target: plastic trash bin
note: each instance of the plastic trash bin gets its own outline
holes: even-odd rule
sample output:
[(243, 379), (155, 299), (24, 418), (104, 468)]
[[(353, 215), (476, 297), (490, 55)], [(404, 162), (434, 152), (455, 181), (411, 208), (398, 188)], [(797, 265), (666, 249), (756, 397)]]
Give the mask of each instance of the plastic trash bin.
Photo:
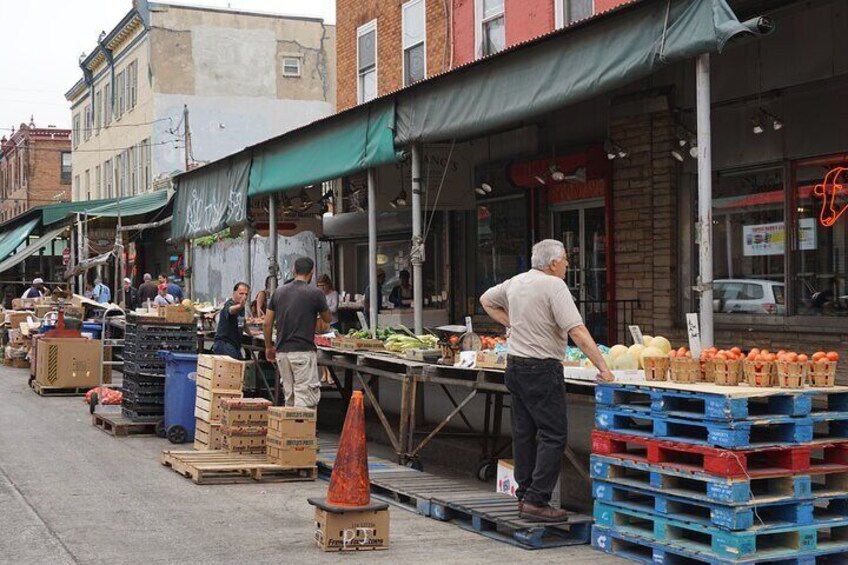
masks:
[(196, 373), (198, 354), (177, 353), (166, 351), (160, 351), (159, 355), (165, 359), (165, 391), (164, 424), (165, 437), (172, 443), (177, 444), (193, 441), (195, 433)]

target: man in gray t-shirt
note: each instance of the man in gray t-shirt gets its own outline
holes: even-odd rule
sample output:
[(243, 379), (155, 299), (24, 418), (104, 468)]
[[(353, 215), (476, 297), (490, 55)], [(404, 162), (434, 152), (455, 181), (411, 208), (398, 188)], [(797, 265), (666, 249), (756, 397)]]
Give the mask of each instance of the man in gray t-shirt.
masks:
[[(326, 323), (330, 321), (331, 315), (323, 292), (310, 284), (313, 276), (314, 264), (311, 259), (303, 257), (295, 260), (295, 279), (275, 291), (268, 304), (263, 326), (267, 361), (278, 363), (286, 406), (315, 408), (320, 400), (320, 382), (317, 367), (317, 358), (314, 337), (316, 321), (319, 317)], [(272, 331), (275, 323), (277, 331), (276, 345), (272, 341)]]
[(555, 240), (544, 240), (533, 246), (530, 271), (518, 275), (486, 291), (480, 299), (483, 308), (495, 320), (508, 328), (508, 355), (505, 383), (511, 395), (514, 467), (520, 516), (528, 520), (554, 522), (567, 521), (567, 513), (548, 504), (560, 473), (562, 453), (567, 444), (567, 419), (563, 368), (562, 364), (569, 335), (599, 369), (598, 379), (606, 382), (614, 380), (597, 346), (585, 326), (564, 279), (568, 265), (566, 253), (562, 243)]

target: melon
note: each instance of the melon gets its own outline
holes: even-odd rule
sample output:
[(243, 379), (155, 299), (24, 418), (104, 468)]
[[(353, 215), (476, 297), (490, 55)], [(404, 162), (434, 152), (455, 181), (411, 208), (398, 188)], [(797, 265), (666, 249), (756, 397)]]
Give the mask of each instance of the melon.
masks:
[(643, 346), (648, 347), (652, 345), (653, 337), (649, 335), (643, 335)]
[(619, 344), (613, 346), (610, 350), (609, 355), (613, 362), (621, 355), (627, 352), (628, 350), (627, 346)]
[(670, 341), (666, 338), (662, 336), (657, 336), (653, 338), (651, 343), (651, 347), (655, 347), (663, 351), (667, 355), (671, 350), (671, 346)]
[(586, 358), (582, 360), (581, 365), (582, 368), (592, 369), (595, 368), (595, 367), (591, 360), (587, 358)]
[(636, 344), (629, 346), (628, 351), (635, 359), (639, 359), (643, 350), (645, 349), (645, 346), (641, 344)]
[(629, 352), (624, 352), (615, 359), (612, 364), (612, 370), (634, 370), (638, 369), (638, 362), (636, 358)]
[(656, 347), (650, 346), (652, 347), (646, 347), (642, 352), (639, 359), (639, 364), (640, 368), (644, 368), (644, 359), (648, 357), (666, 357), (667, 355), (660, 349)]
[(192, 301), (189, 299), (185, 299), (181, 301), (182, 306), (188, 307), (192, 307), (193, 305)]

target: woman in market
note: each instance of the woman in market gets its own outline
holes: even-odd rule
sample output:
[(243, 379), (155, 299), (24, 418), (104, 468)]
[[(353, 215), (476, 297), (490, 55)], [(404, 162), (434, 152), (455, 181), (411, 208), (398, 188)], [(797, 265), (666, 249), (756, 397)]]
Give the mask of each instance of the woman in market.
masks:
[(270, 286), (271, 278), (270, 276), (266, 278), (265, 287), (258, 292), (250, 305), (250, 317), (254, 319), (264, 319), (265, 313), (267, 309), (268, 295), (267, 289)]
[(331, 319), (330, 326), (335, 329), (339, 329), (338, 320), (339, 293), (335, 290), (330, 276), (326, 274), (322, 274), (317, 281), (317, 286), (324, 294), (327, 301), (327, 304), (332, 316)]

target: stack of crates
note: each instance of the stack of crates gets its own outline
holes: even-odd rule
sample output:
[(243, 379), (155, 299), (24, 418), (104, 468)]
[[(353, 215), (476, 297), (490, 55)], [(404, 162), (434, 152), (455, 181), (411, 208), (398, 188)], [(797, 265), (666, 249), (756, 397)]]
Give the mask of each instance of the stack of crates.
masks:
[(221, 400), (222, 416), (221, 422), (222, 444), (224, 450), (235, 453), (242, 453), (265, 454), (266, 448), (266, 438), (268, 422), (268, 408), (273, 404), (265, 398), (225, 398)]
[(316, 466), (317, 450), (317, 439), (316, 428), (317, 414), (315, 410), (301, 407), (273, 407), (268, 410), (268, 428), (266, 442), (269, 462), (288, 468), (312, 468)]
[(164, 416), (165, 361), (158, 351), (169, 351), (185, 353), (195, 353), (197, 348), (196, 328), (194, 324), (177, 324), (161, 322), (156, 318), (128, 315), (125, 328), (123, 390), (122, 411), (124, 416), (134, 421), (161, 421)]
[(590, 466), (595, 504), (592, 544), (600, 550), (642, 563), (731, 564), (783, 563), (797, 565), (838, 562), (848, 557), (848, 387), (795, 389), (736, 387), (720, 387), (710, 384), (684, 384), (662, 383), (629, 384), (609, 383), (596, 387), (596, 410)]
[(195, 411), (195, 419), (196, 425), (194, 447), (199, 450), (218, 450), (223, 449), (223, 436), (221, 428), (222, 409), (221, 404), (221, 399), (242, 398), (245, 372), (247, 364), (243, 361), (236, 360), (226, 356), (202, 354), (198, 356), (197, 374), (196, 378), (197, 392)]

